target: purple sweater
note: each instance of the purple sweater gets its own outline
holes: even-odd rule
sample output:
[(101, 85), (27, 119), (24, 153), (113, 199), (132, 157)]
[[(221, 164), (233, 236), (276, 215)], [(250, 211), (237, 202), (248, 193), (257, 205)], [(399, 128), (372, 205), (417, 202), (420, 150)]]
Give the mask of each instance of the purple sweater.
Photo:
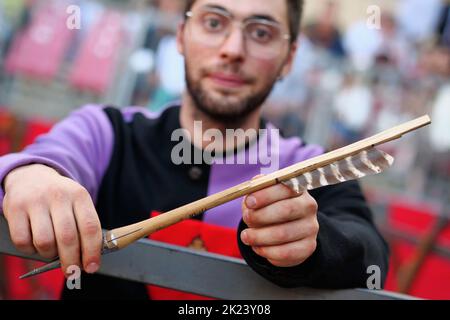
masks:
[[(118, 108), (89, 105), (73, 113), (21, 153), (8, 155), (0, 158), (0, 181), (4, 179), (11, 170), (21, 166), (37, 163), (47, 165), (84, 186), (92, 196), (103, 228), (112, 229), (147, 219), (152, 211), (165, 212), (236, 185), (259, 174), (265, 166), (260, 162), (252, 164), (236, 164), (243, 156), (248, 159), (257, 157), (257, 152), (268, 142), (269, 148), (274, 147), (270, 159), (278, 159), (276, 165), (266, 169), (265, 174), (324, 153), (321, 147), (305, 144), (298, 138), (285, 139), (272, 130), (269, 136), (260, 135), (258, 141), (232, 155), (225, 163), (173, 164), (171, 153), (179, 142), (172, 140), (173, 131), (180, 129), (179, 106), (174, 105), (159, 115), (152, 114), (140, 108)], [(370, 265), (380, 266), (385, 280), (388, 266), (388, 247), (373, 223), (372, 215), (357, 181), (313, 190), (310, 194), (317, 200), (319, 207), (318, 218), (320, 225), (317, 250), (304, 264), (291, 268), (277, 268), (258, 256), (237, 237), (237, 241), (243, 258), (255, 271), (274, 283), (287, 287), (302, 286), (336, 288), (365, 287), (368, 276), (366, 272)], [(140, 298), (147, 297), (145, 286), (127, 281), (94, 275), (82, 277), (83, 290), (64, 291), (63, 298)], [(248, 227), (242, 222), (241, 198), (208, 211), (197, 218), (209, 223), (237, 229), (238, 233)], [(0, 189), (0, 206), (5, 192)], [(263, 123), (267, 129), (274, 129), (272, 125)], [(196, 150), (189, 143), (194, 155)]]

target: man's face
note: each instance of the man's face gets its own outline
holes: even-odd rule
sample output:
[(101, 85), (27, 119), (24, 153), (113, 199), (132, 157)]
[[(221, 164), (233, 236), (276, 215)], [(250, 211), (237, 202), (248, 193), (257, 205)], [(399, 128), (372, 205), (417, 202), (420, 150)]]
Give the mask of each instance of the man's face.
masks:
[[(196, 107), (217, 121), (226, 122), (234, 122), (247, 116), (260, 107), (269, 95), (275, 82), (289, 72), (295, 52), (295, 46), (290, 46), (290, 41), (284, 38), (275, 46), (276, 50), (267, 55), (264, 41), (261, 45), (254, 41), (255, 37), (265, 37), (264, 29), (240, 28), (242, 22), (257, 21), (268, 22), (281, 32), (279, 36), (289, 35), (287, 4), (286, 0), (214, 0), (197, 0), (192, 9), (193, 16), (179, 29), (178, 42), (180, 52), (184, 55), (186, 62), (186, 78), (189, 93), (193, 99)], [(223, 24), (215, 15), (204, 15), (211, 10), (230, 17), (231, 22), (225, 37), (219, 35), (223, 41), (216, 42), (215, 33), (209, 34), (214, 38), (205, 38), (199, 37), (198, 26), (207, 24), (207, 28), (216, 28)]]

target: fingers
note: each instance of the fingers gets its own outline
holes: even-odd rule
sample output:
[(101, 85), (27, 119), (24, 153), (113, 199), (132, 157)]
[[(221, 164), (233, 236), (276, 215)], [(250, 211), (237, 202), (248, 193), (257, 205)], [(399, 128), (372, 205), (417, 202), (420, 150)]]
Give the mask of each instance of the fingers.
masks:
[(57, 250), (56, 240), (54, 235), (53, 224), (50, 215), (49, 211), (44, 207), (40, 206), (36, 206), (33, 213), (29, 215), (30, 222), (34, 247), (35, 247), (40, 255), (46, 259), (50, 259), (54, 258), (58, 255)]
[(319, 226), (317, 218), (318, 205), (314, 198), (306, 191), (302, 194), (298, 194), (293, 190), (281, 184), (257, 192), (245, 198), (242, 206), (243, 214), (243, 219), (249, 228), (241, 233), (241, 239), (243, 243), (251, 247), (255, 253), (265, 258), (272, 264), (279, 267), (289, 267), (296, 266), (302, 263), (312, 255), (316, 249)]
[(102, 243), (102, 234), (101, 225), (94, 206), (90, 197), (87, 193), (81, 193), (75, 201), (74, 204), (74, 211), (81, 239), (82, 261), (84, 270), (89, 273), (94, 273), (99, 269)]
[(78, 236), (76, 221), (73, 212), (71, 202), (65, 199), (60, 198), (58, 201), (53, 202), (51, 210), (51, 215), (53, 223), (59, 255), (61, 261), (62, 269), (66, 276), (67, 268), (71, 266), (81, 266), (79, 237)]
[(267, 206), (279, 201), (297, 197), (302, 196), (290, 188), (282, 184), (278, 184), (276, 185), (254, 193), (246, 197), (244, 201), (245, 205), (248, 209), (256, 210)]
[(242, 231), (241, 238), (246, 245), (254, 247), (259, 247), (280, 245), (296, 241), (315, 236), (318, 232), (319, 227), (316, 219), (308, 219), (304, 220), (298, 220), (278, 225), (275, 225), (258, 229), (252, 228)]
[(306, 239), (282, 245), (277, 246), (261, 247), (254, 247), (253, 250), (259, 255), (265, 258), (272, 264), (279, 267), (291, 267), (299, 265), (305, 261), (313, 254), (317, 247), (317, 243), (316, 239), (308, 238)]
[(251, 210), (244, 206), (243, 207), (243, 220), (250, 228), (258, 228), (270, 225), (289, 222), (304, 218), (310, 215), (314, 215), (317, 211), (317, 203), (307, 191), (304, 194), (298, 197), (276, 202), (270, 205), (257, 210)]
[(15, 170), (9, 174), (5, 182), (5, 197), (3, 203), (3, 209), (9, 225), (12, 240), (17, 248), (21, 251), (28, 254), (34, 254), (37, 250), (40, 255), (46, 258), (53, 258), (59, 254), (64, 275), (70, 266), (80, 266), (82, 261), (84, 270), (90, 273), (97, 271), (100, 261), (102, 241), (102, 233), (99, 219), (89, 194), (81, 185), (67, 178), (61, 176), (54, 170), (45, 166), (31, 165)]
[(15, 211), (14, 214), (6, 214), (8, 210), (7, 210), (5, 206), (5, 218), (7, 219), (9, 227), (11, 239), (16, 248), (21, 252), (28, 255), (32, 255), (36, 253), (36, 250), (33, 244), (32, 234), (29, 221), (28, 216), (24, 211)]

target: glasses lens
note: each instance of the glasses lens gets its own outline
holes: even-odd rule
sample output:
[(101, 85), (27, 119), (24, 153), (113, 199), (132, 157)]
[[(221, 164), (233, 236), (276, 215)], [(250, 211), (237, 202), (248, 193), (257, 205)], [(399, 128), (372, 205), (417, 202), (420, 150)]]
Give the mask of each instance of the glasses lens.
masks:
[(258, 58), (267, 58), (265, 59), (273, 58), (281, 51), (284, 41), (280, 28), (278, 26), (270, 24), (258, 22), (251, 22), (246, 25), (245, 32), (246, 37), (247, 41), (247, 47), (250, 54)]
[[(244, 23), (243, 30), (246, 42), (246, 49), (248, 54), (256, 58), (265, 59), (272, 59), (278, 55), (287, 41), (279, 26), (275, 23), (256, 20), (251, 20)], [(207, 10), (200, 10), (197, 12), (193, 12), (190, 17), (191, 25), (191, 39), (203, 45), (211, 47), (217, 47), (223, 44), (226, 38), (230, 34), (232, 27), (232, 21), (230, 17), (220, 12)]]
[(218, 46), (222, 43), (225, 37), (228, 32), (231, 22), (228, 16), (212, 11), (201, 11), (193, 14), (192, 21), (192, 35), (195, 40), (204, 45), (213, 47)]

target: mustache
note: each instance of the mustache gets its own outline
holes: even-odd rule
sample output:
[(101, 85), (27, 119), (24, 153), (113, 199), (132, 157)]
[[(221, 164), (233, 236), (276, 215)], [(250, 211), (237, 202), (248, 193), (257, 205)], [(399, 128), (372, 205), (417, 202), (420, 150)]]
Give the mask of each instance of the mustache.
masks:
[(242, 79), (246, 82), (254, 82), (255, 78), (248, 75), (237, 65), (229, 64), (222, 64), (212, 67), (207, 67), (203, 70), (203, 74), (204, 76), (208, 76), (212, 74), (221, 73), (229, 75), (238, 77)]

